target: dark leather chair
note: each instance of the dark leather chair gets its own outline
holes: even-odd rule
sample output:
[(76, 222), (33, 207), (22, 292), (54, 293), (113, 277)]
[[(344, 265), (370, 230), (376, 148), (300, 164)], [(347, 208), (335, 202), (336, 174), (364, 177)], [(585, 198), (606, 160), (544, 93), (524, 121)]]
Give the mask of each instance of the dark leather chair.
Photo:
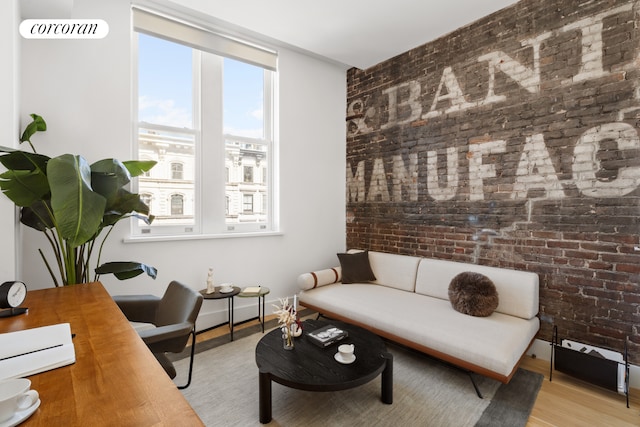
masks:
[(190, 385), (192, 374), (195, 351), (195, 322), (203, 301), (203, 296), (198, 292), (187, 286), (176, 281), (172, 281), (167, 288), (162, 298), (151, 295), (132, 295), (114, 296), (113, 299), (130, 322), (134, 322), (148, 324), (150, 327), (138, 329), (138, 333), (167, 373), (172, 379), (176, 377), (176, 369), (165, 353), (181, 353), (185, 348), (191, 335), (192, 340), (188, 379), (186, 385), (177, 387), (183, 389)]

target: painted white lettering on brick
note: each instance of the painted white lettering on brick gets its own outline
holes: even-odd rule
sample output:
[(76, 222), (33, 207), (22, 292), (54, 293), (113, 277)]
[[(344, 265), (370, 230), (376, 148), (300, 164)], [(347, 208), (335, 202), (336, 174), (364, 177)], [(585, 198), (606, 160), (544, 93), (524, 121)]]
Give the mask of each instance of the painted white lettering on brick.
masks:
[(542, 134), (536, 134), (527, 137), (519, 163), (516, 170), (516, 176), (511, 197), (513, 199), (526, 199), (530, 190), (537, 189), (543, 189), (545, 192), (545, 198), (559, 199), (565, 196), (562, 186), (558, 179), (557, 174), (546, 146)]
[[(357, 116), (349, 119), (347, 123), (349, 136), (372, 132), (378, 129), (387, 129), (394, 126), (407, 124), (421, 118), (428, 119), (487, 105), (507, 101), (507, 96), (495, 93), (495, 82), (498, 77), (497, 70), (533, 95), (540, 94), (542, 85), (540, 67), (541, 51), (549, 44), (553, 50), (553, 37), (571, 31), (580, 31), (579, 70), (574, 76), (561, 82), (561, 86), (568, 86), (588, 80), (601, 78), (611, 73), (603, 67), (604, 46), (603, 37), (603, 20), (607, 17), (633, 10), (633, 3), (629, 3), (571, 23), (557, 30), (545, 32), (537, 36), (519, 41), (523, 47), (531, 47), (533, 55), (531, 66), (522, 64), (507, 53), (498, 50), (479, 56), (476, 61), (487, 63), (488, 68), (487, 95), (482, 99), (469, 99), (453, 70), (453, 66), (446, 66), (443, 70), (434, 99), (426, 100), (421, 97), (422, 84), (421, 80), (413, 80), (382, 90), (388, 98), (388, 116), (386, 122), (381, 123), (381, 108), (365, 107), (364, 102), (357, 100), (348, 105), (348, 117)], [(618, 69), (637, 67), (631, 58), (626, 64), (621, 64)], [(422, 102), (430, 102), (429, 112), (422, 114), (426, 106)], [(351, 114), (356, 107), (363, 111), (359, 114)], [(399, 118), (399, 110), (403, 110), (403, 114)]]
[[(428, 118), (437, 116), (442, 113), (436, 109), (439, 103), (443, 101), (448, 101), (449, 107), (444, 110), (445, 113), (464, 110), (476, 106), (475, 103), (468, 102), (451, 67), (445, 67), (442, 74), (438, 89), (432, 103), (430, 110), (422, 118)], [(446, 94), (442, 94), (443, 85), (446, 89)]]
[[(387, 89), (382, 92), (388, 95), (389, 103), (388, 113), (389, 115), (387, 123), (380, 127), (384, 129), (392, 125), (402, 124), (411, 122), (419, 118), (422, 111), (422, 107), (419, 100), (421, 88), (419, 82), (415, 81), (411, 81)], [(408, 117), (398, 121), (397, 114), (398, 107), (409, 106), (410, 112)], [(408, 98), (400, 102), (397, 101), (398, 95), (398, 91), (408, 89)]]
[(407, 169), (401, 155), (393, 155), (393, 200), (397, 202), (403, 201), (402, 192), (403, 188), (407, 190), (408, 200), (413, 201), (418, 201), (418, 155), (412, 152), (409, 156), (409, 169)]
[[(542, 134), (535, 134), (526, 138), (513, 181), (497, 175), (496, 165), (500, 154), (505, 153), (507, 144), (503, 139), (469, 144), (467, 155), (469, 176), (467, 181), (461, 182), (459, 176), (461, 150), (454, 147), (446, 148), (446, 175), (438, 166), (438, 152), (433, 150), (427, 152), (427, 164), (426, 179), (428, 196), (437, 201), (453, 200), (460, 193), (460, 185), (468, 185), (468, 200), (473, 201), (485, 200), (484, 189), (486, 179), (497, 178), (504, 183), (512, 186), (511, 199), (526, 199), (531, 190), (543, 190), (545, 199), (562, 199), (566, 195)], [(613, 122), (590, 128), (580, 136), (573, 151), (572, 178), (562, 181), (567, 184), (573, 184), (584, 196), (609, 198), (625, 196), (640, 187), (640, 166), (633, 165), (616, 168), (614, 177), (603, 178), (597, 175), (604, 168), (599, 157), (602, 141), (616, 141), (616, 151), (640, 150), (640, 138), (634, 126), (623, 122)], [(420, 200), (419, 185), (419, 158), (417, 153), (410, 153), (408, 169), (401, 155), (392, 155), (393, 169), (388, 176), (385, 170), (383, 157), (374, 159), (369, 188), (365, 193), (365, 160), (358, 162), (355, 174), (347, 165), (347, 201), (356, 203), (373, 202), (387, 202), (391, 200), (388, 188), (393, 187), (393, 202), (408, 201), (402, 198), (403, 190), (408, 194), (410, 202)], [(616, 166), (609, 166), (610, 173)]]
[(370, 107), (365, 107), (365, 101), (361, 99), (356, 99), (349, 103), (347, 110), (347, 116), (349, 119), (347, 132), (348, 136), (354, 136), (361, 133), (363, 134), (368, 133), (374, 130), (369, 124), (369, 122), (375, 119), (376, 113), (375, 109)]
[(384, 159), (378, 158), (374, 160), (374, 163), (372, 173), (371, 180), (367, 197), (367, 201), (372, 202), (378, 201), (389, 202), (390, 200), (383, 160)]
[(495, 79), (495, 73), (496, 69), (502, 72), (512, 79), (522, 87), (531, 93), (538, 93), (540, 90), (540, 48), (541, 42), (547, 39), (551, 36), (552, 32), (546, 32), (534, 38), (524, 40), (520, 43), (524, 46), (531, 46), (533, 50), (533, 69), (529, 68), (518, 62), (502, 51), (498, 51), (483, 55), (478, 58), (478, 62), (487, 61), (489, 68), (489, 78), (487, 95), (481, 104), (485, 105), (496, 102), (501, 102), (507, 98), (503, 95), (497, 95), (494, 93)]
[(582, 194), (591, 197), (616, 197), (623, 196), (637, 189), (640, 184), (640, 166), (628, 166), (619, 168), (615, 179), (609, 180), (598, 179), (597, 173), (601, 168), (601, 162), (597, 157), (601, 141), (610, 140), (616, 140), (619, 151), (640, 149), (640, 139), (634, 127), (626, 123), (618, 123), (614, 122), (591, 128), (582, 134), (574, 150), (574, 161), (572, 166), (574, 182)]
[(483, 158), (492, 154), (496, 154), (504, 152), (506, 148), (506, 141), (502, 140), (484, 142), (471, 144), (469, 146), (469, 200), (484, 200), (484, 179), (496, 177), (496, 166), (492, 163), (487, 164), (483, 162)]
[(572, 79), (567, 80), (563, 83), (572, 83), (601, 77), (610, 73), (603, 69), (603, 42), (602, 38), (603, 20), (606, 17), (631, 10), (633, 6), (632, 2), (628, 4), (608, 10), (593, 16), (565, 25), (562, 29), (563, 32), (579, 29), (581, 32), (581, 67), (579, 73), (575, 75)]
[(429, 195), (436, 201), (441, 201), (453, 199), (457, 192), (459, 179), (458, 166), (458, 150), (454, 147), (448, 147), (446, 151), (446, 185), (442, 184), (437, 163), (438, 161), (438, 156), (436, 151), (427, 151), (427, 158), (428, 172), (427, 177), (427, 187)]
[(363, 160), (358, 163), (355, 174), (352, 174), (351, 168), (349, 164), (347, 164), (347, 183), (346, 187), (347, 196), (347, 200), (351, 202), (366, 202), (365, 177), (365, 161)]

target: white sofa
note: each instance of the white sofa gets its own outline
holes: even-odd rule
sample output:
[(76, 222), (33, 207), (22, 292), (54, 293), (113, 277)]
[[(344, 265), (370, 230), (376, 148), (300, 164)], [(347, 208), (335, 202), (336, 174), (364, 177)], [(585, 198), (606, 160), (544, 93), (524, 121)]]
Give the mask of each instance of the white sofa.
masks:
[[(301, 274), (298, 278), (300, 304), (325, 316), (364, 327), (381, 336), (458, 366), (466, 370), (507, 383), (516, 372), (518, 364), (537, 334), (540, 324), (537, 316), (539, 304), (539, 283), (537, 274), (528, 272), (449, 261), (369, 251), (369, 261), (376, 280), (370, 283), (341, 284), (341, 267)], [(495, 285), (499, 298), (498, 308), (489, 317), (476, 317), (460, 313), (452, 308), (448, 295), (449, 284), (457, 274), (468, 271), (480, 273), (490, 278)]]

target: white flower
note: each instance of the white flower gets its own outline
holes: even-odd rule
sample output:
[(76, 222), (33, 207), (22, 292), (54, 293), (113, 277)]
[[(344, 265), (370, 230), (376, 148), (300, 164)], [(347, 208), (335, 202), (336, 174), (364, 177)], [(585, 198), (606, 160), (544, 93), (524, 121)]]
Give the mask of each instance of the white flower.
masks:
[(295, 312), (295, 308), (289, 304), (288, 296), (287, 298), (279, 298), (280, 306), (272, 306), (277, 310), (274, 312), (278, 317), (278, 323), (283, 324), (288, 326), (296, 322), (297, 317), (297, 313)]

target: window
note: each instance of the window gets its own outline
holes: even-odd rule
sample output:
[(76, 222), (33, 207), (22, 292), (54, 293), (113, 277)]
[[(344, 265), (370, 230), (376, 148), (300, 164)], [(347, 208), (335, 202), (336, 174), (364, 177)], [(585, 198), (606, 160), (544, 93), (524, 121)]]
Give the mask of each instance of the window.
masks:
[[(276, 230), (274, 190), (273, 172), (274, 168), (273, 112), (276, 56), (274, 52), (224, 36), (202, 27), (202, 23), (191, 25), (182, 16), (180, 22), (134, 7), (133, 12), (136, 73), (135, 79), (137, 114), (135, 130), (138, 158), (152, 159), (158, 162), (151, 173), (137, 178), (138, 191), (156, 202), (152, 213), (156, 218), (151, 225), (136, 221), (133, 230), (135, 235), (217, 234), (243, 232), (267, 232)], [(254, 194), (259, 205), (254, 211)], [(262, 178), (258, 183), (255, 175)]]
[(180, 163), (171, 163), (171, 179), (174, 180), (182, 180), (183, 178), (183, 165)]
[(253, 195), (249, 194), (244, 194), (243, 197), (243, 209), (244, 213), (252, 213), (253, 211)]
[(249, 166), (244, 166), (244, 182), (247, 183), (252, 183), (253, 181), (253, 167)]
[(151, 209), (153, 209), (152, 203), (153, 199), (152, 195), (147, 193), (140, 193), (140, 197), (144, 204), (145, 203)]
[(173, 216), (179, 216), (183, 215), (184, 211), (184, 199), (182, 195), (178, 194), (174, 194), (172, 195), (171, 196), (171, 204), (170, 208), (172, 217)]

